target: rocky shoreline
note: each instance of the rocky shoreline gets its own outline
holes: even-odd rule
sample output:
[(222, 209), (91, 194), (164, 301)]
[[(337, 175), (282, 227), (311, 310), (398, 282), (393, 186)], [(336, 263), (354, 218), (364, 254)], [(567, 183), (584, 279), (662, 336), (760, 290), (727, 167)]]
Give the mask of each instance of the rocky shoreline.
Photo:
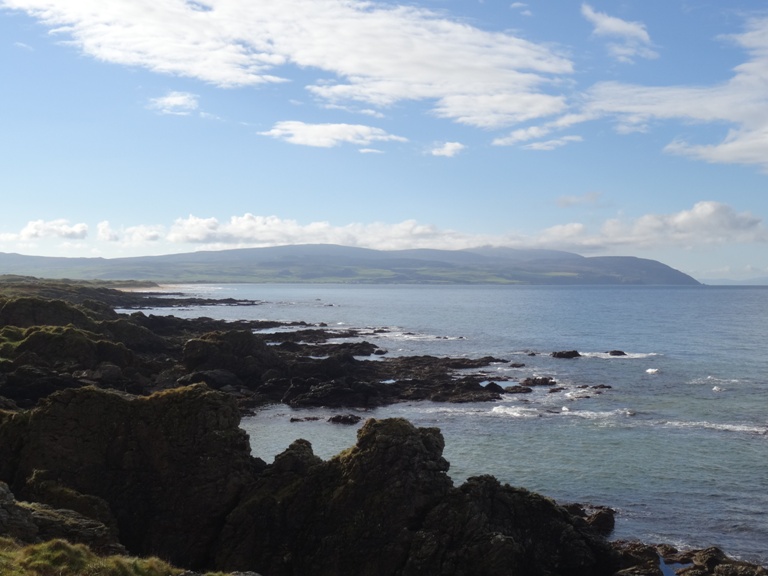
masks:
[(454, 487), (443, 454), (443, 438), (438, 429), (417, 428), (402, 419), (368, 420), (359, 431), (356, 445), (326, 462), (313, 454), (310, 442), (298, 439), (270, 465), (251, 456), (248, 437), (239, 427), (240, 415), (262, 404), (363, 408), (416, 400), (455, 402), (489, 401), (536, 386), (558, 387), (553, 379), (521, 381), (519, 387), (487, 382), (482, 368), (507, 360), (489, 357), (476, 360), (428, 357), (391, 358), (356, 331), (341, 333), (322, 325), (292, 324), (289, 331), (257, 332), (284, 326), (273, 322), (226, 322), (203, 318), (190, 320), (146, 314), (144, 308), (204, 304), (259, 305), (251, 301), (194, 301), (175, 294), (126, 292), (109, 287), (8, 277), (0, 286), (0, 534), (25, 544), (59, 538), (86, 544), (98, 554), (156, 555), (189, 570), (252, 571), (266, 576), (296, 574), (585, 574), (737, 574), (768, 574), (765, 568), (733, 561), (716, 549), (681, 553), (668, 546), (606, 541), (613, 523), (610, 510), (560, 505), (546, 498), (481, 475)]

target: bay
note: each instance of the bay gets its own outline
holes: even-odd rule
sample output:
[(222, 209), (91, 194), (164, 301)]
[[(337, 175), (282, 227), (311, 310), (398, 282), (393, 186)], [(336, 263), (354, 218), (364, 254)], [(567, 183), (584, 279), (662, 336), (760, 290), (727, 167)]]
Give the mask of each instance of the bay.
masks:
[[(190, 295), (256, 299), (262, 303), (253, 307), (206, 307), (172, 311), (176, 315), (311, 322), (361, 330), (362, 338), (388, 350), (388, 355), (493, 356), (506, 360), (488, 367), (487, 378), (505, 386), (529, 376), (550, 376), (565, 390), (553, 394), (541, 389), (527, 395), (508, 395), (500, 402), (473, 404), (410, 403), (358, 412), (363, 417), (405, 417), (420, 426), (439, 426), (446, 439), (445, 457), (452, 463), (449, 473), (457, 485), (471, 475), (492, 474), (503, 482), (537, 491), (563, 502), (579, 502), (611, 506), (617, 510), (616, 538), (669, 543), (682, 547), (718, 546), (743, 559), (768, 565), (768, 356), (768, 287), (449, 286), (260, 285), (178, 286)], [(356, 428), (328, 424), (325, 419), (336, 412), (323, 409), (297, 410), (272, 405), (243, 420), (242, 427), (250, 434), (253, 454), (269, 461), (299, 436), (310, 440), (316, 453), (326, 459), (354, 443)], [(551, 351), (577, 349), (583, 356), (569, 360), (550, 357)], [(290, 423), (295, 416), (319, 416), (319, 421)], [(622, 350), (627, 356), (610, 356), (610, 350)]]

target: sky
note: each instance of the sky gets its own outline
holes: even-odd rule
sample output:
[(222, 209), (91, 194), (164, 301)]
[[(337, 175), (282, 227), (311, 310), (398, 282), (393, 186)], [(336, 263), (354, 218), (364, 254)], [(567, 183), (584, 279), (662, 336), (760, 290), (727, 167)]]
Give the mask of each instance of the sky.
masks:
[(768, 277), (768, 4), (763, 0), (529, 0), (525, 2), (486, 0), (108, 0), (0, 0), (0, 252), (50, 256), (122, 257), (288, 244), (329, 243), (380, 249), (434, 248), (461, 249), (485, 245), (566, 250), (588, 256), (619, 255), (657, 259), (699, 279)]

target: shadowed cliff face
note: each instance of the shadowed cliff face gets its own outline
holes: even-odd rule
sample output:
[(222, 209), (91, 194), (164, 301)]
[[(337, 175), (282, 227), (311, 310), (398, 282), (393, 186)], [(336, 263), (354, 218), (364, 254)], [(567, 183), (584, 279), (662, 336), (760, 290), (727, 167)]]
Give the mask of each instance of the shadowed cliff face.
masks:
[[(6, 416), (0, 428), (0, 476), (20, 498), (47, 500), (52, 482), (82, 495), (94, 496), (106, 502), (118, 526), (122, 543), (130, 550), (143, 554), (158, 553), (184, 564), (204, 565), (226, 514), (236, 505), (244, 486), (258, 473), (259, 461), (250, 458), (248, 436), (238, 428), (239, 414), (234, 401), (203, 386), (194, 386), (147, 397), (137, 397), (91, 388), (65, 390), (49, 397), (36, 409)], [(50, 489), (41, 489), (42, 478)]]
[(315, 457), (308, 441), (298, 440), (269, 466), (251, 457), (247, 437), (238, 427), (239, 419), (236, 403), (228, 396), (198, 385), (141, 398), (92, 388), (68, 389), (52, 395), (36, 408), (27, 412), (0, 413), (0, 480), (7, 481), (17, 496), (44, 502), (65, 490), (70, 506), (109, 523), (98, 503), (103, 502), (114, 517), (123, 543), (134, 554), (155, 554), (187, 567), (252, 570), (268, 575), (310, 574), (610, 574), (614, 566), (610, 548), (580, 521), (549, 500), (481, 476), (456, 489), (447, 474), (448, 464), (442, 456), (443, 438), (437, 429), (417, 429), (405, 420), (370, 420), (361, 428), (356, 445), (327, 462)]

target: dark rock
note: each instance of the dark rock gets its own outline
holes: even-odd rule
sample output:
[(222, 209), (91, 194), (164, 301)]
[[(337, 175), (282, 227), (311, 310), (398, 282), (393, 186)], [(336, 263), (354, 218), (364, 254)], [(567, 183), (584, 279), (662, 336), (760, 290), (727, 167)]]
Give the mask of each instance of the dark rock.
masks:
[(198, 383), (204, 383), (211, 388), (218, 390), (228, 387), (234, 387), (238, 388), (243, 386), (243, 382), (233, 373), (224, 369), (215, 369), (193, 372), (188, 374), (178, 379), (177, 382), (180, 386), (185, 386)]
[(205, 371), (222, 369), (233, 373), (245, 383), (253, 385), (261, 382), (261, 375), (270, 368), (279, 367), (283, 364), (274, 351), (270, 350), (263, 340), (250, 331), (242, 330), (233, 330), (224, 332), (219, 331), (206, 334), (198, 338), (190, 339), (185, 343), (183, 351), (183, 363), (189, 371)]
[(607, 537), (613, 533), (615, 526), (615, 510), (605, 507), (600, 507), (586, 517), (588, 525), (601, 535)]
[(520, 385), (529, 387), (538, 386), (554, 386), (558, 383), (553, 378), (549, 377), (529, 377), (520, 382)]
[(510, 366), (512, 368), (521, 368), (525, 367), (525, 364), (523, 363), (511, 363)]
[(578, 351), (574, 350), (569, 351), (561, 351), (551, 352), (551, 356), (555, 358), (568, 359), (577, 358), (582, 356)]
[(362, 419), (361, 417), (356, 415), (350, 414), (344, 415), (335, 415), (329, 418), (328, 422), (337, 424), (352, 425), (359, 423)]
[(625, 356), (627, 355), (624, 351), (618, 350), (612, 350), (607, 353), (611, 356)]
[(662, 544), (654, 546), (635, 542), (617, 541), (612, 546), (619, 552), (622, 568), (616, 575), (623, 576), (662, 576), (661, 564), (682, 564), (674, 572), (680, 576), (768, 576), (768, 569), (757, 565), (732, 559), (725, 555), (722, 550), (714, 547), (701, 550), (678, 552), (674, 547)]
[(30, 412), (9, 414), (0, 420), (0, 479), (9, 483), (14, 493), (24, 498), (39, 493), (38, 487), (28, 482), (37, 470), (46, 470), (62, 490), (98, 498), (106, 502), (118, 524), (121, 541), (132, 553), (144, 555), (159, 553), (176, 563), (192, 567), (208, 563), (212, 543), (227, 514), (238, 500), (243, 489), (263, 465), (249, 456), (250, 449), (247, 435), (238, 428), (239, 414), (235, 400), (199, 384), (158, 394), (145, 399), (93, 388), (71, 389), (55, 393)]
[(556, 574), (561, 575), (612, 574), (617, 566), (605, 543), (598, 538), (588, 536), (578, 528), (576, 520), (550, 500), (521, 489), (503, 485), (489, 475), (470, 479), (458, 489), (453, 491), (429, 512), (416, 535), (414, 545), (403, 573), (407, 575), (426, 574)]
[[(11, 411), (15, 411), (19, 409), (18, 405), (11, 399), (7, 398), (3, 396), (0, 396), (0, 410)], [(2, 381), (2, 376), (0, 376), (0, 381)]]
[(95, 330), (97, 325), (94, 319), (87, 314), (79, 307), (59, 299), (52, 300), (34, 297), (19, 297), (9, 299), (0, 305), (0, 326), (13, 326), (23, 328), (43, 325), (54, 326), (71, 326), (86, 330)]
[(52, 369), (23, 365), (6, 375), (0, 375), (0, 395), (12, 401), (21, 408), (29, 408), (35, 405), (40, 399), (44, 398), (57, 391), (72, 388), (77, 388), (83, 386), (82, 382), (68, 374), (60, 374)]
[(532, 393), (533, 391), (532, 387), (517, 385), (512, 386), (508, 386), (504, 388), (504, 392), (512, 394), (523, 394)]
[(84, 516), (72, 510), (64, 509), (56, 509), (40, 503), (19, 503), (29, 511), (32, 520), (38, 528), (38, 540), (43, 541), (61, 538), (73, 543), (85, 544), (94, 551), (102, 555), (126, 554), (126, 550), (117, 540), (112, 530), (99, 521)]
[(30, 511), (26, 508), (22, 507), (17, 503), (13, 494), (5, 482), (0, 482), (0, 535), (7, 536), (24, 543), (30, 543), (38, 541), (38, 527), (34, 522)]
[(486, 386), (485, 384), (485, 389), (494, 392), (498, 393), (502, 393), (504, 392), (504, 388), (497, 383), (495, 382), (489, 382)]

